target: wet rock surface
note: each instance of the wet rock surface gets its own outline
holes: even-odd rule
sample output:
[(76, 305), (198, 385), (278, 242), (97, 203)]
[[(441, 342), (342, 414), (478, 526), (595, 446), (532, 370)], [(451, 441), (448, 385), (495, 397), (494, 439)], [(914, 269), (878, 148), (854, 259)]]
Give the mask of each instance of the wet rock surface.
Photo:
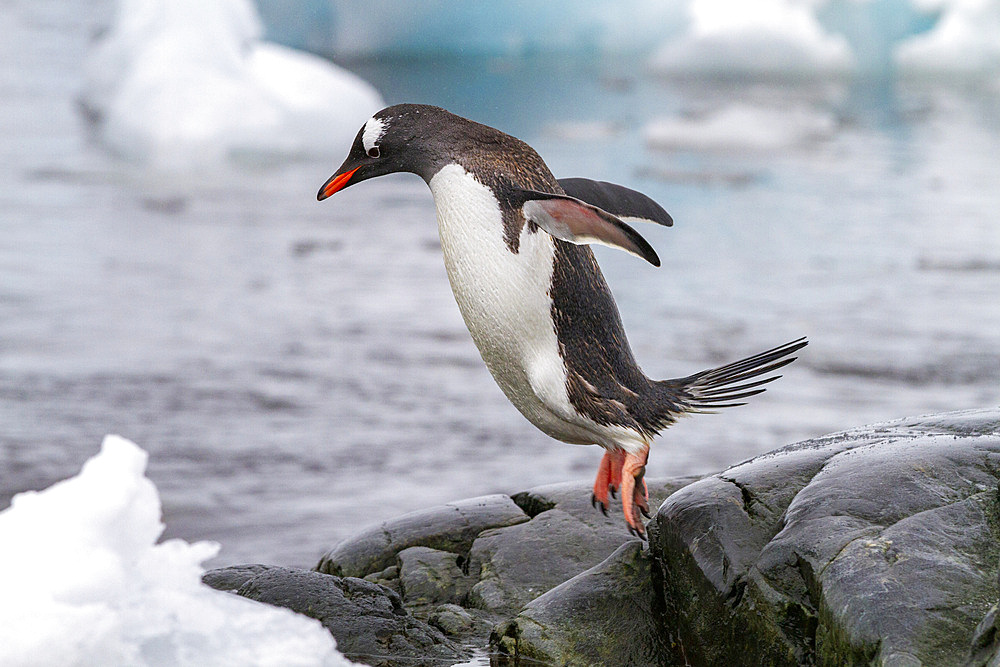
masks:
[[(534, 516), (530, 522), (483, 532), (475, 542), (470, 554), (470, 572), (478, 578), (469, 595), (470, 606), (493, 612), (514, 612), (538, 596), (587, 569), (600, 563), (625, 542), (638, 540), (625, 531), (620, 509), (605, 516), (590, 504), (590, 486), (576, 482), (544, 486), (514, 496), (514, 500)], [(690, 482), (692, 477), (648, 480), (651, 506), (657, 506), (671, 493)]]
[(461, 501), (410, 513), (368, 529), (336, 546), (323, 556), (315, 569), (320, 572), (342, 576), (362, 577), (395, 565), (398, 553), (410, 547), (421, 546), (457, 554), (468, 554), (473, 541), (483, 530), (525, 522), (530, 518), (506, 495), (496, 494)]
[(284, 607), (319, 620), (337, 640), (337, 648), (349, 658), (370, 665), (384, 665), (458, 662), (468, 657), (469, 652), (446, 638), (442, 632), (408, 613), (398, 595), (385, 587), (358, 578), (333, 576), (300, 569), (264, 566), (241, 566), (206, 572), (203, 582), (227, 591), (235, 580), (245, 578), (236, 592), (243, 597), (277, 606)]
[[(998, 597), (997, 571), (1000, 552), (1000, 410), (981, 410), (905, 420), (840, 433), (777, 450), (692, 484), (671, 497), (659, 510), (653, 553), (662, 567), (666, 633), (673, 640), (675, 660), (699, 664), (821, 664), (945, 665), (965, 663), (974, 632)], [(978, 641), (989, 647), (988, 627)]]
[(976, 629), (974, 633), (967, 663), (968, 667), (1000, 667), (1000, 603), (992, 606)]
[(453, 553), (422, 547), (411, 547), (399, 552), (399, 579), (401, 592), (409, 605), (442, 603), (459, 604), (465, 601), (474, 581), (461, 567), (466, 559)]
[[(415, 618), (423, 620), (459, 645), (485, 647), (493, 626), (512, 617), (525, 604), (584, 571), (599, 564), (625, 543), (640, 544), (625, 529), (617, 505), (606, 517), (590, 505), (590, 483), (581, 481), (544, 486), (510, 496), (489, 496), (413, 513), (366, 531), (332, 549), (319, 563), (317, 573), (352, 572), (399, 594), (404, 605)], [(653, 506), (693, 479), (687, 478), (647, 480)]]
[[(494, 664), (613, 665), (954, 665), (1000, 667), (1000, 409), (921, 417), (861, 428), (785, 447), (707, 477), (649, 481), (652, 507), (661, 506), (649, 527), (649, 548), (625, 532), (618, 504), (606, 518), (591, 506), (589, 482), (552, 485), (509, 496), (488, 496), (410, 514), (367, 531), (331, 550), (313, 572), (247, 565), (206, 573), (207, 584), (321, 618), (350, 657), (369, 664), (441, 663), (489, 645)], [(350, 572), (365, 579), (326, 574)]]
[(662, 613), (652, 581), (652, 560), (639, 541), (630, 541), (620, 547), (603, 562), (563, 583), (527, 604), (513, 620), (499, 624), (490, 640), (507, 656), (515, 656), (524, 662), (535, 661), (542, 664), (587, 666), (622, 665), (665, 665), (670, 658), (670, 651), (659, 625)]

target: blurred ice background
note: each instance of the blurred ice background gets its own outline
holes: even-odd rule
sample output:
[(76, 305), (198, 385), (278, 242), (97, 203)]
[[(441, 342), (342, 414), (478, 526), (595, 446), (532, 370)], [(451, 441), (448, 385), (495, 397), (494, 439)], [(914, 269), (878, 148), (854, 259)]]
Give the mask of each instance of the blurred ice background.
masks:
[(372, 180), (318, 205), (314, 193), (342, 160), (356, 130), (379, 105), (408, 101), (437, 104), (519, 136), (540, 151), (556, 174), (616, 181), (648, 193), (673, 214), (675, 227), (641, 229), (665, 261), (657, 270), (621, 253), (597, 249), (638, 358), (649, 375), (673, 378), (808, 334), (812, 343), (778, 383), (746, 407), (684, 421), (665, 433), (651, 455), (649, 475), (709, 472), (786, 443), (861, 424), (927, 412), (997, 405), (1000, 391), (1000, 0), (726, 0), (530, 2), (260, 0), (257, 8), (241, 0), (0, 0), (0, 492), (0, 508), (18, 491), (41, 488), (76, 472), (104, 433), (118, 432), (147, 448), (169, 537), (222, 542), (216, 565), (243, 562), (312, 566), (321, 552), (361, 526), (406, 511), (464, 497), (592, 476), (601, 452), (554, 442), (525, 422), (493, 384), (462, 323), (444, 275), (429, 191), (412, 175)]

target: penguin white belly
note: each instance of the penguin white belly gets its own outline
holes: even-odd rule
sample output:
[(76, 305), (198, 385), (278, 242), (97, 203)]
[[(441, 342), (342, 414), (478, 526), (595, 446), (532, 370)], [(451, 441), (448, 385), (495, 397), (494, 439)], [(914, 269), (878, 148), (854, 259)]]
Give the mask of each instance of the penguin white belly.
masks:
[(485, 363), (505, 395), (526, 418), (548, 435), (567, 442), (598, 445), (602, 440), (570, 403), (566, 388), (566, 370), (559, 348), (551, 312), (552, 302), (549, 292), (552, 278), (554, 255), (554, 241), (546, 232), (529, 233), (526, 224), (521, 233), (518, 253), (512, 252), (505, 243), (502, 216), (498, 201), (491, 191), (456, 163), (441, 169), (429, 182), (436, 206), (439, 232), (447, 273), (460, 311)]

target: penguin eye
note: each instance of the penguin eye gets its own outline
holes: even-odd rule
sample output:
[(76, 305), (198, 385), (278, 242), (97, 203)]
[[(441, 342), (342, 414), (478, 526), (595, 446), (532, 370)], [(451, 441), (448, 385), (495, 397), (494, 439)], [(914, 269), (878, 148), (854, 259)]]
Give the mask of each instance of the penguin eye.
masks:
[(378, 145), (374, 145), (367, 150), (367, 155), (372, 158), (380, 158), (380, 151)]

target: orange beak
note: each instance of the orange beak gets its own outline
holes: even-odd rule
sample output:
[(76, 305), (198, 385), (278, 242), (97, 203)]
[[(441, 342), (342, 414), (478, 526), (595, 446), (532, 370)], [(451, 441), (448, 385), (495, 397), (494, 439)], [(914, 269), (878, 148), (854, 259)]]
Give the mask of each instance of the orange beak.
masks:
[(319, 192), (317, 198), (320, 202), (346, 187), (351, 178), (360, 166), (347, 172), (331, 177)]

